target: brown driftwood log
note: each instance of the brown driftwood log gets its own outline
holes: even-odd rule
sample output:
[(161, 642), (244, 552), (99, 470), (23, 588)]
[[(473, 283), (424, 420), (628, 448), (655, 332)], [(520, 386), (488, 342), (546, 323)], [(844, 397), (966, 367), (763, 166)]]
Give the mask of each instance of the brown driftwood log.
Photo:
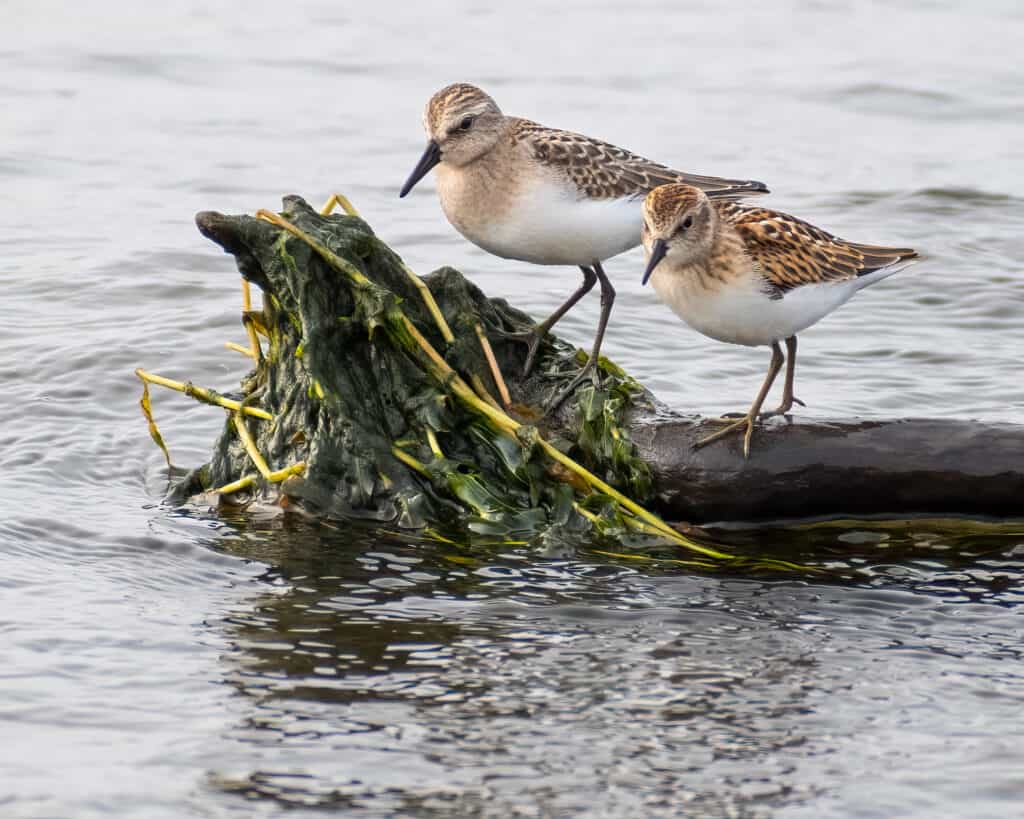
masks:
[(756, 431), (756, 446), (749, 460), (743, 460), (741, 435), (694, 451), (692, 443), (715, 428), (692, 419), (660, 416), (635, 419), (631, 427), (632, 439), (651, 468), (658, 497), (650, 505), (667, 518), (702, 522), (728, 520), (761, 520), (846, 515), (930, 515), (1024, 517), (1024, 426), (937, 419), (811, 421), (795, 416), (792, 424), (776, 418)]

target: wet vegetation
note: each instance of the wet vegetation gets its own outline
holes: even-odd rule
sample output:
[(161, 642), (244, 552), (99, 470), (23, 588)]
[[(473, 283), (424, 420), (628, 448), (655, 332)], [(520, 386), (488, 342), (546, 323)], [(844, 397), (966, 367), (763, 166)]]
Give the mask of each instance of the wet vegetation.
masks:
[[(650, 412), (654, 404), (642, 387), (609, 361), (601, 360), (601, 384), (581, 386), (564, 405), (546, 415), (539, 409), (579, 371), (581, 353), (552, 337), (544, 345), (538, 365), (529, 377), (521, 376), (531, 319), (502, 300), (489, 299), (456, 270), (444, 267), (420, 280), (354, 211), (344, 215), (322, 215), (298, 197), (288, 197), (281, 215), (261, 211), (256, 217), (201, 213), (196, 218), (201, 231), (234, 255), (243, 278), (263, 290), (263, 309), (243, 311), (254, 366), (236, 396), (225, 396), (139, 371), (144, 382), (171, 386), (230, 411), (209, 463), (189, 472), (170, 492), (175, 503), (210, 492), (229, 505), (271, 504), (325, 519), (368, 520), (388, 529), (421, 530), (440, 540), (565, 546), (584, 543), (614, 552), (645, 552), (662, 547), (694, 567), (714, 568), (724, 564), (788, 570), (790, 565), (731, 555), (668, 524), (642, 506), (652, 495), (651, 473), (629, 438), (628, 419), (634, 411)], [(147, 395), (143, 400), (154, 436), (160, 442)]]

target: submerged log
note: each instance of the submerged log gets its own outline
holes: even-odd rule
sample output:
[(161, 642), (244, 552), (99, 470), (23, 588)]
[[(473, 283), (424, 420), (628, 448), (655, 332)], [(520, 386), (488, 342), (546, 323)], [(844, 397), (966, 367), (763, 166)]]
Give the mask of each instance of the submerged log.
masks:
[[(298, 197), (287, 197), (285, 216), (372, 284), (355, 286), (306, 244), (264, 220), (206, 212), (196, 215), (199, 230), (235, 257), (243, 277), (263, 288), (265, 307), (257, 322), (270, 341), (270, 350), (243, 386), (244, 399), (269, 411), (276, 420), (252, 431), (260, 448), (277, 467), (301, 460), (307, 471), (280, 484), (283, 497), (317, 515), (369, 517), (401, 526), (424, 526), (455, 519), (469, 509), (475, 531), (507, 536), (534, 531), (539, 520), (571, 529), (573, 507), (591, 521), (613, 518), (599, 502), (572, 500), (580, 481), (551, 485), (551, 449), (541, 465), (534, 431), (583, 463), (594, 475), (670, 519), (696, 522), (890, 514), (1024, 516), (1024, 426), (943, 420), (843, 421), (772, 420), (759, 430), (750, 460), (742, 458), (740, 436), (695, 451), (691, 444), (710, 429), (697, 418), (673, 414), (614, 365), (603, 361), (603, 388), (582, 387), (560, 410), (543, 419), (535, 409), (567, 381), (582, 354), (554, 338), (545, 346), (533, 376), (521, 378), (526, 347), (509, 336), (530, 326), (530, 319), (501, 300), (489, 299), (449, 267), (423, 278), (454, 334), (447, 339), (399, 259), (360, 219), (350, 216), (321, 217)], [(460, 413), (434, 363), (433, 380), (414, 365), (396, 303), (419, 334), (481, 395), (499, 396), (500, 388), (477, 341), (476, 324), (486, 332), (511, 393), (516, 426), (494, 436), (494, 418)], [(228, 423), (209, 466), (178, 487), (178, 496), (236, 481), (252, 469), (246, 452)]]

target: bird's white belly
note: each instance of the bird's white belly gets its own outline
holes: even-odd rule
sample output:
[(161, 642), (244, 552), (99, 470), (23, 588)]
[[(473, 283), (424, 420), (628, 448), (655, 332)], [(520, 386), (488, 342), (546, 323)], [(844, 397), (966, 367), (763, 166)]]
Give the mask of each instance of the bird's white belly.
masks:
[(656, 269), (651, 278), (651, 282), (659, 296), (681, 318), (694, 329), (707, 336), (723, 342), (752, 346), (767, 345), (803, 331), (847, 301), (865, 283), (856, 279), (837, 282), (804, 285), (788, 292), (780, 299), (773, 299), (759, 287), (759, 283), (753, 275), (708, 289), (701, 285), (695, 275), (663, 272)]
[(638, 199), (602, 200), (580, 199), (556, 185), (545, 183), (526, 186), (516, 193), (514, 203), (504, 208), (494, 208), (492, 212), (470, 213), (446, 210), (449, 220), (468, 239), (485, 250), (501, 257), (545, 265), (587, 265), (615, 256), (639, 244), (642, 221), (641, 210), (642, 201)]

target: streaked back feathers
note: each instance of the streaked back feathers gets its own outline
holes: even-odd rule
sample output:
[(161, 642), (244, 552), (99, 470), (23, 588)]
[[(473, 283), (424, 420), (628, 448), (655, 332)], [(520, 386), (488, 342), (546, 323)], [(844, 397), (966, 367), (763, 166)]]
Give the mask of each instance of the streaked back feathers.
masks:
[(526, 119), (505, 116), (492, 98), (480, 88), (467, 83), (455, 83), (439, 90), (430, 99), (424, 112), (423, 123), (429, 137), (442, 146), (442, 160), (457, 167), (487, 156), (493, 151), (496, 156), (517, 152), (507, 150), (515, 147), (531, 161), (561, 177), (576, 190), (581, 199), (605, 200), (642, 197), (657, 186), (668, 183), (685, 183), (704, 190), (712, 197), (735, 198), (769, 192), (765, 183), (685, 173), (652, 161), (617, 146), (576, 133), (547, 127)]
[(764, 277), (782, 293), (808, 283), (848, 280), (866, 275), (917, 257), (917, 252), (910, 248), (900, 248), (849, 242), (809, 223), (784, 213), (764, 208), (747, 208), (724, 202), (719, 210), (724, 219), (731, 224), (741, 237), (747, 251), (759, 266)]
[(689, 174), (652, 161), (615, 145), (573, 132), (550, 128), (529, 120), (517, 118), (511, 134), (513, 140), (528, 145), (534, 159), (542, 165), (560, 170), (573, 182), (582, 196), (593, 199), (639, 198), (660, 185), (683, 182), (707, 191), (709, 196), (732, 198), (767, 193), (767, 187), (761, 182)]
[(718, 218), (713, 220), (715, 233), (714, 249), (708, 252), (716, 256), (742, 254), (749, 257), (751, 267), (764, 278), (766, 287), (779, 296), (802, 285), (851, 280), (918, 257), (914, 249), (879, 246), (846, 241), (800, 219), (772, 209), (745, 206), (728, 200), (708, 199), (702, 192), (688, 185), (663, 185), (648, 194), (644, 204), (644, 224), (652, 240), (661, 238), (668, 243), (669, 251), (665, 261), (684, 260), (688, 264), (693, 262), (695, 231), (683, 229), (687, 219), (694, 225), (700, 224), (703, 209), (709, 205)]

